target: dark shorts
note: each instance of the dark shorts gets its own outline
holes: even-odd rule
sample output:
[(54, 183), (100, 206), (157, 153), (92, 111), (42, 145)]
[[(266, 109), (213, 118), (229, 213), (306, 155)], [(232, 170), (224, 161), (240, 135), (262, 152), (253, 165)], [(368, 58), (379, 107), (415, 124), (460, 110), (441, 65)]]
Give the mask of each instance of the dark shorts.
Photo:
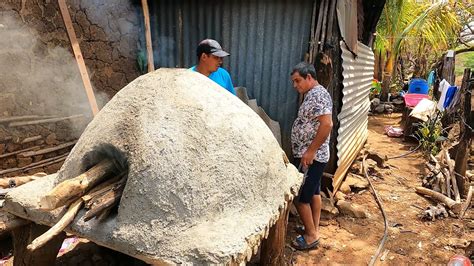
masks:
[[(321, 181), (324, 169), (327, 163), (322, 163), (314, 160), (308, 170), (306, 178), (303, 184), (300, 188), (299, 194), (297, 198), (298, 202), (303, 203), (311, 203), (313, 195), (319, 195), (321, 188)], [(300, 163), (301, 158), (295, 158), (295, 164), (297, 168)], [(302, 171), (302, 169), (299, 170)]]

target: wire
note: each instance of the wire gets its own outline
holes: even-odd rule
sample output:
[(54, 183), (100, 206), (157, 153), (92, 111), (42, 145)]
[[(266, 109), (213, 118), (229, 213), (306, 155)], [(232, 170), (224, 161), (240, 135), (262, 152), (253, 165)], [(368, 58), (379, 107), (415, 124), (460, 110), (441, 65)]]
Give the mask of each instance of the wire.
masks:
[(387, 160), (394, 159), (396, 159), (404, 157), (409, 155), (413, 153), (418, 149), (420, 148), (422, 144), (420, 142), (419, 145), (412, 150), (406, 153), (399, 155), (391, 157), (388, 157)]
[(385, 211), (384, 210), (382, 202), (377, 193), (374, 187), (371, 182), (371, 181), (367, 172), (367, 168), (365, 160), (366, 160), (367, 155), (364, 155), (362, 165), (363, 165), (363, 169), (364, 175), (368, 181), (375, 199), (381, 211), (382, 215), (384, 219), (384, 234), (377, 249), (370, 262), (369, 261), (369, 266), (373, 266), (382, 251), (386, 241), (388, 237), (388, 222)]

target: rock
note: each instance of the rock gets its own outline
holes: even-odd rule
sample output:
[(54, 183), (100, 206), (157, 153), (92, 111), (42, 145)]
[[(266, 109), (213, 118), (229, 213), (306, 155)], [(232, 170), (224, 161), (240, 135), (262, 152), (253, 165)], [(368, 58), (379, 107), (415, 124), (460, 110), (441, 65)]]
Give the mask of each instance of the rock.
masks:
[(337, 206), (340, 212), (345, 215), (356, 218), (365, 218), (369, 215), (367, 215), (367, 211), (364, 207), (357, 204), (348, 202), (343, 200), (339, 200), (337, 203)]
[(330, 199), (322, 197), (322, 202), (321, 219), (326, 220), (332, 219), (333, 218), (339, 214), (339, 210), (335, 207), (333, 202)]
[(383, 105), (379, 105), (375, 107), (375, 112), (382, 113), (384, 112), (385, 108), (385, 106)]
[(45, 143), (46, 141), (46, 144), (50, 145), (57, 144), (58, 142), (56, 138), (56, 134), (54, 133), (49, 134), (46, 138)]
[(9, 142), (11, 143), (7, 143), (6, 148), (7, 152), (13, 152), (20, 149), (21, 146), (17, 144), (16, 144)]
[(351, 193), (351, 190), (349, 184), (345, 182), (343, 182), (340, 187), (339, 190), (341, 192), (345, 194), (347, 194)]
[[(348, 193), (352, 192), (351, 191), (355, 192), (359, 191), (368, 187), (368, 181), (364, 179), (360, 178), (353, 174), (349, 173), (346, 178), (342, 185), (341, 184), (341, 191), (347, 194)], [(347, 187), (349, 187), (349, 191), (347, 193)], [(343, 191), (342, 189), (343, 187), (344, 189)]]
[(346, 195), (340, 191), (338, 191), (335, 195), (335, 197), (337, 201), (341, 200), (345, 200)]
[(6, 145), (2, 143), (0, 143), (0, 154), (3, 154), (4, 153), (6, 149)]
[(18, 158), (18, 167), (23, 167), (28, 165), (32, 163), (33, 161), (34, 160), (30, 157), (25, 157), (27, 158)]

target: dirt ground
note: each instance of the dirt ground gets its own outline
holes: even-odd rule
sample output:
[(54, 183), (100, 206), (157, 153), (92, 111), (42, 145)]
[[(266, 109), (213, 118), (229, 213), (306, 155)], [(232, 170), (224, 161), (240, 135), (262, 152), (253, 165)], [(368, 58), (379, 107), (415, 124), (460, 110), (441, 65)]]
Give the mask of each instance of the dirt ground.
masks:
[[(453, 255), (460, 254), (465, 254), (465, 249), (470, 241), (474, 241), (474, 212), (472, 208), (467, 212), (463, 220), (448, 218), (442, 220), (428, 221), (422, 220), (420, 216), (421, 210), (431, 205), (430, 201), (415, 193), (415, 186), (421, 186), (421, 180), (424, 175), (425, 161), (421, 153), (417, 151), (409, 156), (397, 159), (389, 160), (390, 169), (377, 169), (381, 177), (372, 180), (375, 189), (382, 200), (389, 224), (388, 237), (385, 248), (388, 252), (384, 261), (377, 260), (377, 265), (418, 263), (437, 264), (446, 264)], [(334, 219), (323, 223), (321, 230), (321, 236), (322, 240), (320, 246), (314, 250), (302, 252), (290, 248), (290, 243), (296, 237), (295, 228), (298, 219), (290, 217), (287, 239), (286, 256), (290, 265), (329, 264), (344, 264), (359, 265), (368, 264), (375, 252), (383, 235), (384, 227), (383, 217), (370, 190), (361, 193), (349, 195), (350, 201), (366, 207), (368, 211), (369, 217), (364, 219), (358, 219), (340, 215)], [(402, 138), (391, 138), (384, 134), (384, 125), (398, 126), (401, 119), (400, 114), (381, 116), (369, 116), (369, 136), (365, 149), (375, 151), (382, 155), (393, 156), (405, 153), (415, 147), (416, 143), (404, 142)]]

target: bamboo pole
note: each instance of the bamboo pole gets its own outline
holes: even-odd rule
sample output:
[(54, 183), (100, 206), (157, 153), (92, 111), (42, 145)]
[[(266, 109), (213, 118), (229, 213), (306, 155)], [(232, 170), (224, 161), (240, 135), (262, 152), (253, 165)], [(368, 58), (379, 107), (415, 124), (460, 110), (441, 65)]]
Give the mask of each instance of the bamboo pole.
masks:
[(71, 44), (76, 61), (78, 65), (86, 93), (92, 112), (94, 117), (99, 111), (99, 110), (93, 90), (87, 70), (75, 32), (72, 23), (71, 19), (65, 0), (58, 0), (58, 2), (63, 19), (66, 28)]
[(149, 10), (147, 0), (141, 0), (144, 18), (145, 32), (146, 41), (147, 53), (148, 68), (148, 72), (150, 72), (154, 71), (154, 66), (153, 51), (151, 35), (150, 27)]

